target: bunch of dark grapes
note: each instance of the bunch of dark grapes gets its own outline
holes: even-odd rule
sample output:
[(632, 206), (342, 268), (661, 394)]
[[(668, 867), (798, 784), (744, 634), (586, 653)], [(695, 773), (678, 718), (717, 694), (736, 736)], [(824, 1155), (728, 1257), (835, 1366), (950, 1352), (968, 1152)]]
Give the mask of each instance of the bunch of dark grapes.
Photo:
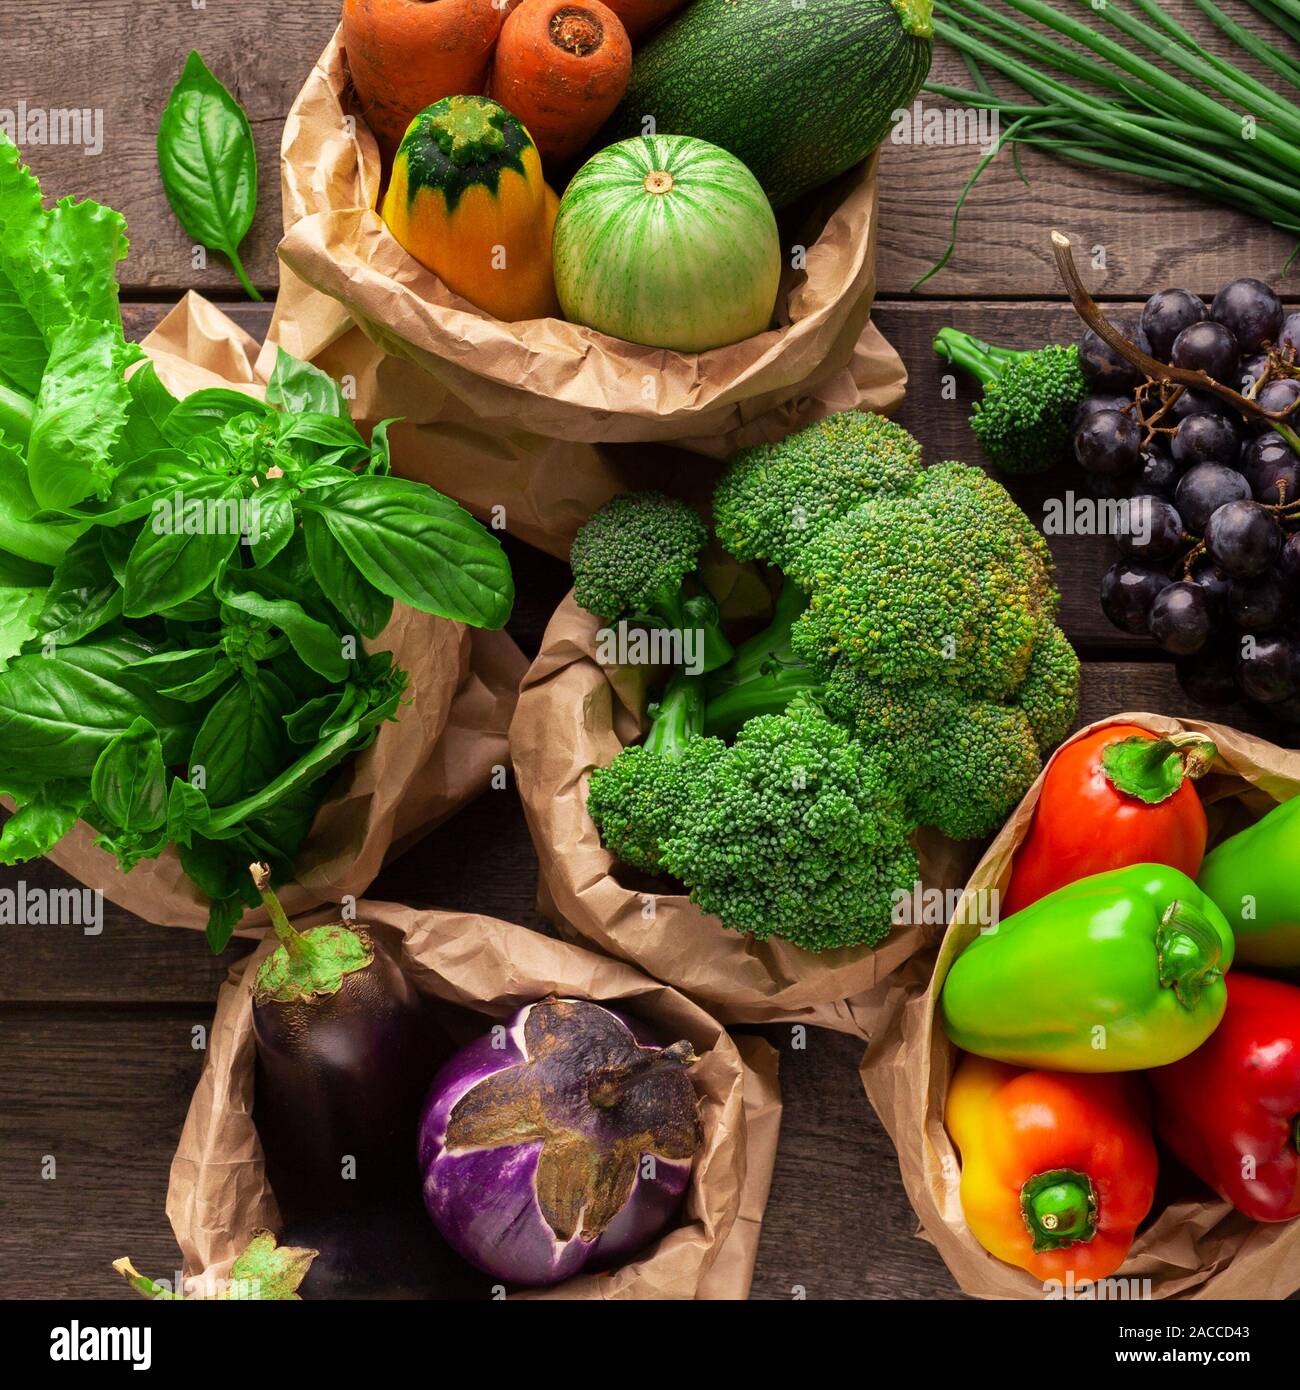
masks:
[[(1080, 346), (1080, 364), (1092, 387), (1075, 418), (1074, 450), (1095, 499), (1129, 499), (1117, 539), (1120, 556), (1102, 580), (1101, 603), (1110, 621), (1125, 632), (1148, 635), (1175, 658), (1181, 686), (1197, 702), (1222, 706), (1243, 698), (1278, 718), (1300, 722), (1300, 456), (1282, 434), (1212, 393), (1147, 379), (1089, 329)], [(1253, 278), (1238, 278), (1222, 289), (1210, 305), (1186, 289), (1163, 290), (1146, 301), (1139, 325), (1116, 325), (1148, 355), (1173, 366), (1204, 373), (1271, 411), (1289, 411), (1300, 399), (1300, 312), (1286, 316), (1273, 289)], [(1298, 409), (1285, 423), (1300, 432)]]

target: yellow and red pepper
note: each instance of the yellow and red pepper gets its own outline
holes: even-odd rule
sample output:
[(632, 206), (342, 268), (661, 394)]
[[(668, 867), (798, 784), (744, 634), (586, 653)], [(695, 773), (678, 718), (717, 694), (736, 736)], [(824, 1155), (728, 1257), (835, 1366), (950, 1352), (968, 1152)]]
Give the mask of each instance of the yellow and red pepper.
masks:
[(975, 1056), (964, 1056), (949, 1087), (945, 1121), (962, 1157), (961, 1203), (969, 1230), (989, 1253), (1043, 1280), (1089, 1281), (1108, 1277), (1121, 1265), (1154, 1198), (1157, 1161), (1139, 1082), (1124, 1074), (1079, 1074), (1023, 1070)]

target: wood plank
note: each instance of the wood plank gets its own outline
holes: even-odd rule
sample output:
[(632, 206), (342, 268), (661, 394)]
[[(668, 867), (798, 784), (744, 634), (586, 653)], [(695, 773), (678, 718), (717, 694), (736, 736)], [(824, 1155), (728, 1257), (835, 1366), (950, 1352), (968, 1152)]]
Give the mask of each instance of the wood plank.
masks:
[[(57, 63), (49, 61), (49, 19), (45, 10), (12, 7), (0, 56), (0, 87), (6, 107), (97, 107), (105, 113), (105, 151), (92, 159), (77, 147), (27, 146), (24, 151), (52, 196), (94, 197), (121, 209), (130, 220), (132, 249), (122, 283), (134, 292), (194, 285), (210, 293), (239, 294), (236, 279), (218, 255), (203, 271), (193, 269), (189, 242), (167, 207), (157, 173), (154, 141), (161, 110), (190, 48), (196, 48), (249, 110), (258, 149), (261, 207), (245, 249), (251, 276), (266, 290), (279, 282), (275, 250), (279, 235), (278, 150), (283, 118), (336, 25), (338, 4), (261, 6), (178, 5), (166, 0), (62, 0)], [(1049, 228), (1060, 225), (1087, 244), (1106, 247), (1108, 266), (1100, 287), (1109, 296), (1142, 296), (1165, 282), (1210, 292), (1237, 273), (1275, 277), (1289, 254), (1293, 239), (1254, 218), (1147, 181), (1109, 176), (1026, 149), (1021, 157), (1030, 188), (1015, 175), (1007, 150), (988, 168), (966, 204), (958, 249), (949, 266), (922, 289), (925, 295), (1043, 297), (1059, 292), (1046, 241)], [(953, 205), (979, 157), (977, 149), (887, 143), (882, 164), (879, 282), (884, 293), (903, 293), (944, 251)], [(934, 79), (968, 87), (968, 78), (957, 54), (937, 45)], [(1167, 9), (1200, 36), (1214, 34), (1190, 0), (1172, 0)], [(1260, 34), (1273, 32), (1238, 0), (1224, 0), (1224, 7)], [(1232, 51), (1216, 34), (1208, 45), (1217, 51)]]
[[(170, 1161), (204, 1056), (191, 1046), (192, 1028), (210, 1022), (210, 1008), (146, 1013), (121, 1010), (86, 1015), (66, 1010), (0, 1011), (0, 1179), (10, 1212), (22, 1216), (6, 1223), (0, 1293), (7, 1297), (135, 1297), (111, 1268), (113, 1258), (129, 1254), (141, 1268), (170, 1279), (179, 1259), (163, 1210)], [(56, 1162), (53, 1180), (41, 1176), (47, 1154)]]
[(950, 1299), (963, 1297), (934, 1247), (916, 1237), (918, 1222), (904, 1191), (893, 1146), (863, 1093), (858, 1075), (863, 1046), (852, 1038), (815, 1029), (807, 1030), (805, 1048), (794, 1050), (790, 1028), (774, 1025), (758, 1029), (779, 1051), (783, 1112), (781, 1140), (759, 1247), (751, 1296), (757, 1299)]

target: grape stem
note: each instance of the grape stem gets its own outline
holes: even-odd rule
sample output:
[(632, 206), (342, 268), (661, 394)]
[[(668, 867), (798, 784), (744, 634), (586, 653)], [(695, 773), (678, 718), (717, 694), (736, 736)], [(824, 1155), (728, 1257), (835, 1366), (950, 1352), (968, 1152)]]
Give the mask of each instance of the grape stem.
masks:
[(1070, 238), (1054, 229), (1051, 236), (1056, 264), (1077, 314), (1107, 346), (1149, 378), (1215, 395), (1249, 418), (1268, 423), (1300, 456), (1300, 435), (1286, 422), (1294, 407), (1283, 411), (1268, 411), (1255, 401), (1216, 381), (1203, 371), (1194, 371), (1165, 364), (1143, 352), (1107, 320), (1084, 286), (1074, 261)]

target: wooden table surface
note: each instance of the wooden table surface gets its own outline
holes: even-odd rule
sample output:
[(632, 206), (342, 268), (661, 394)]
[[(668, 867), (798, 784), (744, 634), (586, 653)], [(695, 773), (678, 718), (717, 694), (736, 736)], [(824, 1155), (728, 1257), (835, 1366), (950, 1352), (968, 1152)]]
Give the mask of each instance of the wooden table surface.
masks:
[[(199, 934), (145, 925), (106, 904), (105, 932), (93, 939), (54, 928), (5, 928), (0, 995), (0, 1297), (126, 1295), (109, 1262), (128, 1251), (142, 1269), (169, 1275), (178, 1255), (162, 1209), (169, 1163), (203, 1058), (191, 1045), (191, 1028), (208, 1020), (217, 987), (241, 945), (214, 961)], [(912, 376), (901, 420), (923, 441), (929, 458), (978, 455), (965, 423), (970, 393), (946, 401), (929, 340), (947, 322), (1025, 347), (1077, 333), (1071, 310), (1062, 301), (1047, 245), (1050, 227), (1067, 229), (1101, 266), (1088, 272), (1096, 293), (1120, 313), (1163, 285), (1181, 284), (1207, 297), (1235, 274), (1255, 274), (1297, 299), (1297, 280), (1278, 276), (1292, 246), (1288, 237), (1247, 217), (1141, 182), (1110, 178), (1025, 151), (1026, 189), (1003, 154), (968, 201), (956, 256), (916, 297), (908, 287), (943, 252), (953, 201), (979, 156), (974, 148), (890, 145), (883, 156), (876, 323), (901, 352)], [(270, 308), (249, 304), (219, 256), (195, 272), (188, 240), (169, 212), (157, 175), (153, 145), (161, 108), (190, 48), (197, 48), (248, 110), (259, 149), (261, 209), (245, 248), (250, 275), (271, 299), (277, 282), (278, 148), (284, 113), (337, 23), (338, 0), (260, 0), (240, 5), (200, 0), (62, 0), (43, 6), (0, 0), (0, 108), (80, 107), (103, 110), (103, 152), (33, 146), (23, 150), (50, 196), (96, 197), (128, 215), (132, 251), (120, 274), (131, 336), (142, 336), (187, 287), (218, 301), (255, 335), (265, 333)], [(891, 1146), (860, 1090), (858, 1042), (815, 1030), (804, 1052), (786, 1047), (787, 1029), (757, 1029), (780, 1049), (785, 1122), (752, 1290), (756, 1298), (784, 1298), (799, 1284), (814, 1298), (953, 1298), (961, 1295), (932, 1247), (919, 1239)], [(381, 874), (372, 895), (419, 905), (476, 910), (542, 929), (534, 908), (535, 858), (514, 792), (489, 793)], [(1112, 629), (1098, 609), (1097, 582), (1110, 561), (1106, 544), (1082, 537), (1053, 540), (1064, 597), (1064, 625), (1084, 661), (1081, 723), (1125, 709), (1201, 714), (1269, 734), (1242, 714), (1195, 710), (1179, 692), (1168, 663), (1147, 646)], [(561, 563), (513, 544), (520, 602), (509, 630), (529, 655), (569, 579)], [(1072, 484), (1050, 477), (1012, 487), (1028, 514), (1041, 520), (1043, 498)], [(0, 884), (64, 882), (50, 865), (0, 871)], [(934, 72), (964, 85), (961, 65), (941, 50)], [(1199, 31), (1190, 2), (1169, 6)], [(41, 1178), (46, 1154), (57, 1159), (57, 1178)]]

